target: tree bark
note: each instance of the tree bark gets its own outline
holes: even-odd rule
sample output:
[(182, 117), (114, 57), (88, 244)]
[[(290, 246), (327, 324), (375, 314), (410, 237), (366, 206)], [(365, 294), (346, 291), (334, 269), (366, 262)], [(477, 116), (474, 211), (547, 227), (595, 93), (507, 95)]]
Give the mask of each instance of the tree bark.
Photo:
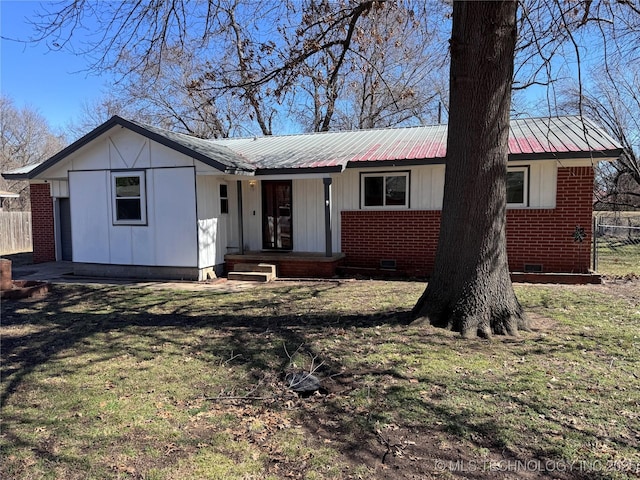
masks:
[(528, 322), (513, 290), (508, 268), (505, 231), (506, 215), (506, 181), (511, 90), (516, 36), (516, 0), (497, 1), (454, 1), (451, 45), (450, 104), (444, 196), (439, 239), (433, 274), (425, 291), (413, 310), (414, 323), (428, 322), (435, 326), (454, 330), (466, 337), (489, 337), (493, 334), (517, 335), (518, 330), (528, 330)]

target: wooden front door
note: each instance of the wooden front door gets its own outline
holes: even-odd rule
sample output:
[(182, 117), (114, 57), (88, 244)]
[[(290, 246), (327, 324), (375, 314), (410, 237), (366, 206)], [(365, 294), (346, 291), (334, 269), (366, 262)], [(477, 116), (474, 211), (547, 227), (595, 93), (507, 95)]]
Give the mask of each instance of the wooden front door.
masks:
[(262, 181), (262, 205), (263, 213), (262, 217), (263, 231), (263, 249), (288, 250), (292, 250), (293, 246), (292, 239), (292, 181)]

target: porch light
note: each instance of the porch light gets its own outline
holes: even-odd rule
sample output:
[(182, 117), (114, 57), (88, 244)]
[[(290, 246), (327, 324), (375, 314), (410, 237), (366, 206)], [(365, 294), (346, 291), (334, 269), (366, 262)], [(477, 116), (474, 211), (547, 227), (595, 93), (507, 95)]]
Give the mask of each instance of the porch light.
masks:
[(252, 189), (255, 188), (255, 187), (257, 183), (255, 180), (251, 180), (250, 182), (249, 180), (249, 185)]

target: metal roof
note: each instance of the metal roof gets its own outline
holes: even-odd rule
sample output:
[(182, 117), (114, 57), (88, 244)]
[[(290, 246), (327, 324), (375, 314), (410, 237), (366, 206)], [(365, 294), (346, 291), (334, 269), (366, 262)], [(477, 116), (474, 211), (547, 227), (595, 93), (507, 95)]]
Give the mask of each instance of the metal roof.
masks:
[(529, 118), (511, 120), (509, 144), (510, 155), (550, 154), (577, 153), (596, 154), (600, 152), (606, 154), (617, 152), (616, 156), (620, 154), (621, 145), (593, 122), (588, 118), (576, 116), (561, 116), (557, 117)]
[[(317, 133), (293, 135), (206, 140), (119, 118), (113, 118), (45, 162), (21, 168), (2, 174), (6, 179), (32, 179), (117, 124), (227, 173), (258, 174), (319, 172), (339, 172), (348, 167), (387, 165), (406, 165), (444, 163), (446, 154), (447, 126), (443, 125)], [(516, 119), (510, 121), (509, 160), (556, 159), (602, 157), (616, 158), (622, 153), (622, 147), (591, 120), (575, 116)]]
[(256, 168), (249, 163), (238, 153), (231, 150), (224, 146), (208, 140), (180, 133), (175, 132), (133, 121), (129, 122), (154, 135), (144, 135), (174, 149), (176, 144), (187, 150), (182, 152), (190, 156), (194, 156), (201, 161), (219, 169), (230, 173), (233, 171), (242, 171), (251, 172)]
[(251, 173), (256, 169), (238, 154), (223, 146), (214, 144), (209, 141), (170, 131), (114, 116), (110, 119), (52, 157), (42, 162), (25, 166), (2, 174), (4, 178), (13, 180), (28, 179), (34, 178), (113, 128), (119, 126), (130, 130), (172, 149), (196, 159), (225, 173)]
[[(446, 155), (447, 125), (442, 125), (377, 129), (342, 132), (330, 132), (284, 136), (220, 139), (210, 141), (227, 147), (247, 159), (260, 171), (330, 168), (339, 170), (347, 167), (366, 166), (377, 163), (413, 164), (422, 163), (443, 163)], [(509, 144), (510, 159), (565, 158), (578, 158), (594, 156), (620, 156), (621, 146), (593, 122), (578, 116), (555, 117), (516, 119), (511, 120)]]

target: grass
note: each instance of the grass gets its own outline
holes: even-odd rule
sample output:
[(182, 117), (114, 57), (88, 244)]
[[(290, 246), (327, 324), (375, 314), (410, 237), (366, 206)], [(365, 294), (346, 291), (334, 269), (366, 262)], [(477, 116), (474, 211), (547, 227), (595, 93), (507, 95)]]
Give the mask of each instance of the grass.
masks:
[[(611, 287), (517, 287), (518, 296), (535, 321), (536, 329), (520, 338), (464, 341), (447, 331), (406, 326), (407, 313), (425, 285), (406, 282), (347, 281), (341, 282), (274, 284), (240, 293), (193, 292), (98, 286), (58, 285), (46, 299), (2, 304), (2, 432), (0, 438), (0, 478), (133, 478), (306, 479), (430, 477), (452, 478), (460, 468), (482, 465), (481, 478), (493, 478), (506, 464), (526, 469), (534, 465), (565, 466), (560, 478), (636, 479), (640, 474), (640, 303), (637, 283), (622, 289)], [(290, 368), (315, 369), (330, 393), (302, 398), (283, 388), (283, 373)]]
[(606, 275), (615, 277), (634, 276), (640, 276), (640, 238), (634, 243), (626, 243), (617, 241), (607, 241), (605, 240), (599, 241), (597, 254), (598, 258), (598, 272)]

